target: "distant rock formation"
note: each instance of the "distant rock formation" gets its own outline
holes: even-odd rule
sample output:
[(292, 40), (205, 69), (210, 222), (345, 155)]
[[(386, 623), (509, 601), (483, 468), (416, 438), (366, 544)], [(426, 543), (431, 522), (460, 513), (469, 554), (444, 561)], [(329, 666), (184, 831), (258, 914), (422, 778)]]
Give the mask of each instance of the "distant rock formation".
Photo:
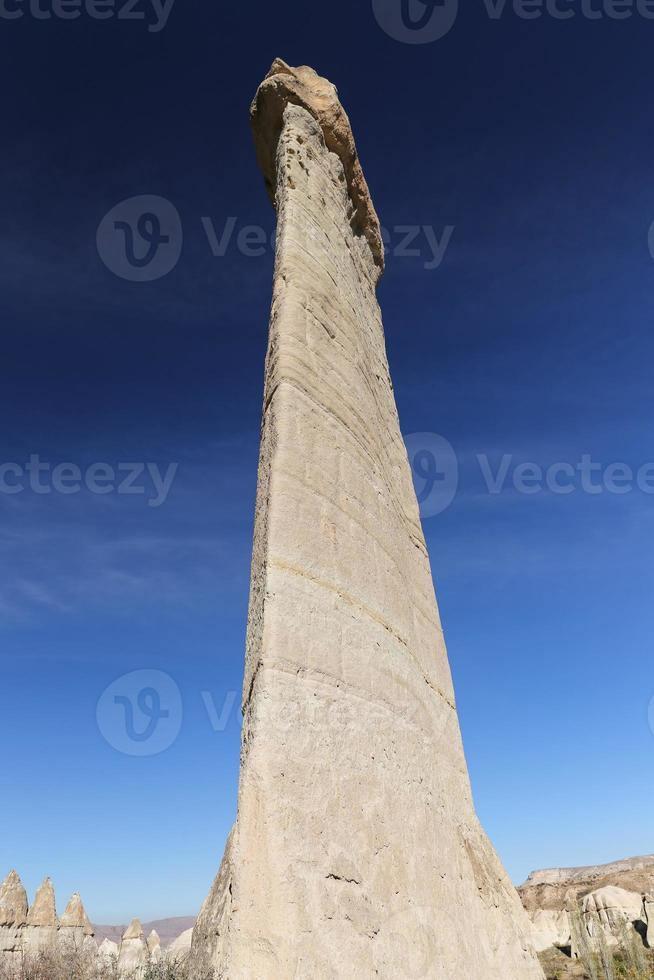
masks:
[(194, 929), (190, 927), (177, 937), (171, 944), (166, 951), (167, 959), (172, 962), (177, 961), (184, 961), (190, 953)]
[(104, 938), (101, 943), (98, 950), (98, 955), (107, 962), (117, 962), (119, 951), (119, 945), (115, 942), (107, 938)]
[(90, 948), (90, 943), (95, 949), (94, 931), (83, 906), (79, 893), (74, 893), (69, 902), (59, 922), (59, 937), (60, 941), (74, 944), (77, 947), (86, 946)]
[(591, 942), (603, 940), (608, 946), (617, 946), (635, 931), (645, 945), (654, 948), (654, 904), (650, 895), (654, 889), (654, 856), (650, 855), (594, 866), (570, 868), (557, 868), (533, 872), (518, 890), (532, 924), (534, 945), (539, 953), (553, 947), (563, 950), (574, 957), (578, 940), (575, 933), (580, 927)]
[(18, 957), (22, 948), (23, 931), (27, 921), (28, 911), (28, 901), (27, 894), (16, 871), (12, 869), (0, 888), (0, 958)]
[(150, 958), (150, 953), (143, 929), (139, 919), (135, 917), (123, 935), (118, 956), (118, 967), (119, 973), (128, 975), (133, 973), (137, 978), (140, 973), (144, 973)]
[(584, 886), (588, 883), (609, 877), (622, 879), (625, 875), (635, 872), (643, 872), (649, 878), (654, 877), (654, 854), (629, 858), (605, 864), (567, 868), (553, 868), (534, 871), (530, 874), (520, 890), (526, 890), (532, 887), (543, 884), (569, 886), (577, 883)]
[[(154, 929), (160, 938), (161, 946), (164, 950), (185, 931), (192, 928), (196, 920), (195, 916), (179, 916), (153, 920), (146, 922), (142, 922), (144, 934), (149, 935)], [(105, 925), (94, 923), (93, 928), (99, 943), (107, 937), (119, 946), (123, 934), (126, 928), (126, 922), (119, 925)]]
[(24, 932), (23, 943), (25, 948), (33, 950), (48, 946), (56, 941), (59, 927), (56, 911), (56, 904), (54, 890), (50, 877), (46, 877), (36, 893), (34, 904), (30, 907)]
[(28, 906), (27, 894), (16, 871), (11, 871), (0, 888), (0, 957), (5, 959), (40, 950), (61, 943), (75, 944), (79, 948), (90, 941), (93, 945), (93, 929), (85, 911), (79, 894), (73, 894), (61, 919), (57, 918), (55, 892), (50, 878), (46, 878), (38, 889), (32, 907)]
[(100, 961), (116, 967), (116, 980), (136, 980), (145, 974), (147, 965), (159, 963), (169, 956), (173, 960), (185, 958), (191, 945), (192, 928), (188, 928), (180, 935), (178, 930), (194, 920), (190, 917), (184, 917), (159, 920), (167, 938), (177, 937), (168, 951), (164, 950), (158, 930), (151, 927), (147, 940), (139, 919), (134, 919), (126, 929), (121, 929), (120, 943), (104, 935), (99, 947), (94, 937), (95, 930), (88, 917), (79, 894), (73, 894), (60, 918), (57, 917), (55, 894), (51, 880), (46, 878), (36, 893), (33, 905), (29, 907), (27, 894), (16, 871), (11, 871), (0, 887), (0, 967), (4, 965), (15, 966), (23, 955), (37, 954), (42, 950), (83, 950)]

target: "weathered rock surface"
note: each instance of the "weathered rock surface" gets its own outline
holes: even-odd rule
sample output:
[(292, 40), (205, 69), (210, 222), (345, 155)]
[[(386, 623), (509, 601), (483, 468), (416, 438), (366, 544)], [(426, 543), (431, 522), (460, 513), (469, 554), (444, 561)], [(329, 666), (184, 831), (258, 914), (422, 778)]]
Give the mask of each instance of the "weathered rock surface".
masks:
[(252, 115), (258, 154), (278, 212), (276, 263), (267, 361), (244, 684), (242, 757), (237, 821), (218, 877), (198, 921), (193, 942), (191, 975), (201, 977), (209, 967), (228, 980), (307, 980), (433, 978), (447, 980), (541, 980), (542, 972), (530, 946), (529, 925), (516, 893), (476, 819), (462, 747), (450, 672), (411, 475), (397, 416), (375, 288), (383, 262), (378, 223), (357, 158), (350, 127), (332, 86), (309, 69), (291, 69), (278, 60), (254, 99)]
[(57, 939), (59, 943), (79, 950), (85, 949), (97, 956), (98, 948), (94, 938), (94, 931), (78, 893), (74, 893), (69, 901), (63, 914), (60, 919)]
[(251, 118), (258, 161), (270, 196), (274, 204), (278, 188), (277, 169), (277, 145), (283, 126), (283, 114), (288, 103), (301, 106), (315, 118), (321, 130), (327, 150), (337, 155), (341, 163), (353, 211), (349, 218), (355, 232), (366, 236), (379, 276), (384, 266), (384, 251), (379, 222), (359, 159), (349, 119), (339, 100), (336, 87), (308, 66), (292, 67), (277, 57), (257, 92), (251, 107)]
[(98, 950), (99, 956), (105, 960), (110, 962), (117, 961), (119, 952), (119, 945), (115, 942), (105, 937), (101, 943)]
[(572, 946), (571, 931), (571, 924), (569, 913), (565, 910), (534, 910), (530, 915), (533, 928), (532, 940), (536, 951), (540, 952), (555, 947), (559, 949)]
[(79, 893), (74, 893), (69, 902), (60, 920), (60, 927), (62, 930), (69, 929), (74, 931), (83, 937), (94, 936), (94, 931), (86, 913)]
[(585, 934), (592, 940), (602, 939), (610, 946), (619, 945), (634, 928), (647, 945), (652, 946), (653, 935), (649, 937), (648, 892), (654, 883), (654, 860), (650, 855), (602, 865), (566, 869), (560, 868), (533, 872), (519, 891), (532, 923), (534, 945), (539, 952), (553, 946), (561, 948), (571, 947), (574, 952), (573, 929), (573, 916), (580, 918)]
[(5, 958), (11, 954), (34, 953), (41, 949), (61, 943), (74, 944), (79, 950), (85, 945), (95, 953), (96, 948), (93, 938), (93, 931), (78, 893), (72, 896), (61, 919), (57, 919), (55, 894), (51, 880), (46, 878), (36, 893), (34, 904), (29, 908), (26, 892), (17, 873), (13, 870), (0, 888), (0, 956)]
[(56, 911), (56, 900), (52, 880), (47, 876), (37, 891), (33, 905), (30, 907), (27, 918), (27, 925), (36, 928), (53, 928), (57, 927), (58, 923)]
[(189, 928), (174, 940), (166, 950), (166, 955), (169, 961), (173, 962), (178, 961), (184, 961), (190, 952), (193, 938), (193, 928)]
[(646, 927), (645, 940), (646, 944), (650, 949), (654, 949), (654, 896), (647, 894), (644, 897), (644, 911), (646, 923)]
[(139, 918), (134, 918), (123, 935), (120, 946), (118, 960), (118, 971), (122, 974), (128, 974), (133, 973), (138, 976), (140, 972), (144, 972), (150, 958), (148, 946)]
[(0, 926), (22, 926), (26, 924), (28, 912), (28, 903), (27, 894), (19, 876), (13, 869), (8, 875), (0, 887)]
[[(31, 956), (49, 948), (56, 952), (74, 950), (85, 954), (92, 962), (97, 957), (99, 961), (117, 965), (116, 980), (135, 980), (144, 974), (148, 963), (156, 964), (166, 958), (157, 930), (152, 929), (146, 941), (143, 929), (138, 919), (133, 920), (130, 926), (122, 931), (121, 942), (117, 943), (105, 936), (99, 947), (94, 938), (94, 928), (90, 922), (78, 892), (71, 897), (61, 918), (57, 919), (54, 888), (48, 877), (38, 889), (33, 906), (29, 908), (27, 895), (16, 872), (11, 872), (0, 888), (0, 966), (9, 965), (13, 969), (24, 955)], [(173, 958), (179, 958), (190, 949), (192, 929), (177, 940), (177, 952)], [(187, 916), (177, 919), (160, 920), (166, 929), (173, 931), (166, 935), (176, 935), (176, 928), (193, 920)]]
[(27, 894), (16, 871), (12, 870), (0, 887), (0, 956), (8, 957), (19, 953), (21, 948), (24, 928), (26, 924), (28, 912), (28, 903)]
[(626, 923), (630, 924), (643, 919), (643, 897), (639, 894), (614, 886), (606, 886), (592, 892), (584, 898), (582, 906), (583, 915), (586, 920), (589, 935), (593, 936), (596, 923), (609, 935), (617, 936)]
[(51, 879), (46, 877), (36, 893), (35, 900), (28, 913), (23, 940), (25, 947), (29, 949), (43, 948), (56, 942), (59, 925), (57, 917), (55, 894)]

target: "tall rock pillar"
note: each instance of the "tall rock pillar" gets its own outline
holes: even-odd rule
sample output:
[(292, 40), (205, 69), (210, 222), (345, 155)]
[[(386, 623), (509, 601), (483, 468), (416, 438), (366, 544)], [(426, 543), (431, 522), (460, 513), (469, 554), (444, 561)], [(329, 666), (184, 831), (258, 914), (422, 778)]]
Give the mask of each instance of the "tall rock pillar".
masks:
[(266, 371), (243, 700), (244, 718), (237, 820), (217, 878), (194, 933), (191, 975), (244, 980), (345, 980), (424, 978), (444, 980), (543, 980), (528, 940), (529, 926), (516, 893), (476, 819), (462, 746), (450, 672), (411, 475), (397, 416), (375, 288), (384, 263), (379, 226), (357, 155), (349, 123), (333, 86), (308, 68), (291, 68), (278, 59), (257, 92), (251, 111), (258, 155), (278, 215), (276, 261)]

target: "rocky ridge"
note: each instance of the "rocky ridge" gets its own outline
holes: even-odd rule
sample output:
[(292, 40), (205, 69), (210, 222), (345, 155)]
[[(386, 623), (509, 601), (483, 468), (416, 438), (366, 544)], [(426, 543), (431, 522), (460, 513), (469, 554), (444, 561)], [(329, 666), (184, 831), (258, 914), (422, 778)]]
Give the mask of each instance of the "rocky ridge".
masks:
[(654, 949), (654, 854), (604, 864), (585, 867), (547, 869), (533, 872), (518, 891), (532, 924), (533, 942), (539, 953), (554, 948), (562, 950), (572, 957), (577, 956), (579, 944), (586, 936), (591, 943), (601, 941), (615, 948), (630, 938), (640, 941), (647, 948)]

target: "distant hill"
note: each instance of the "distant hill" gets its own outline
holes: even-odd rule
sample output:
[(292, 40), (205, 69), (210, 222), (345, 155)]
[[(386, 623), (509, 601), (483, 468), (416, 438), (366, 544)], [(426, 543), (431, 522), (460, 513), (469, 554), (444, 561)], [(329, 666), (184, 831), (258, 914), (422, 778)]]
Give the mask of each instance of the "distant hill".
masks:
[[(161, 940), (162, 947), (166, 947), (182, 933), (195, 925), (195, 916), (183, 916), (161, 919), (143, 923), (143, 929), (146, 936), (154, 929), (158, 934)], [(107, 938), (115, 942), (119, 943), (128, 923), (121, 925), (93, 925), (98, 943)]]

